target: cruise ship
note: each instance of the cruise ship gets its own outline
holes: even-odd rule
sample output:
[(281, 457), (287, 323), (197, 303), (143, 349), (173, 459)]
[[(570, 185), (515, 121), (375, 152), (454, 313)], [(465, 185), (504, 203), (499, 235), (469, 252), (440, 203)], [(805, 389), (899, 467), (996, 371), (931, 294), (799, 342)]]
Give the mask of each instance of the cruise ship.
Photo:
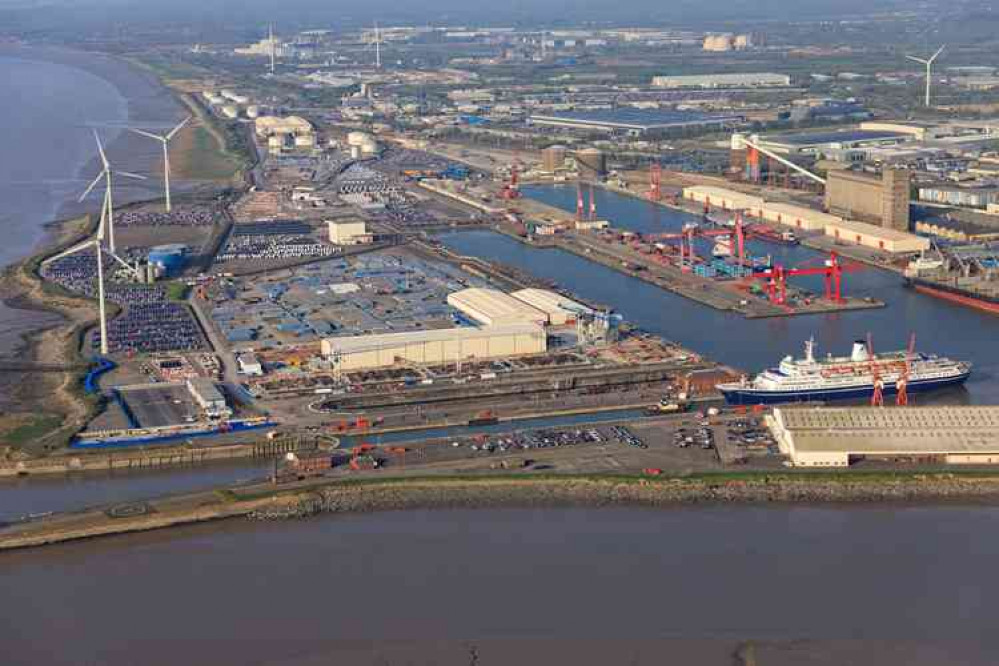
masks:
[(729, 404), (750, 405), (802, 401), (824, 401), (869, 398), (873, 396), (876, 378), (881, 382), (883, 395), (896, 394), (901, 379), (908, 393), (929, 391), (965, 383), (971, 372), (971, 364), (906, 350), (871, 355), (864, 341), (855, 342), (850, 356), (815, 359), (815, 340), (805, 342), (805, 357), (799, 360), (787, 355), (777, 367), (766, 370), (750, 380), (744, 376), (739, 382), (721, 384), (717, 386)]

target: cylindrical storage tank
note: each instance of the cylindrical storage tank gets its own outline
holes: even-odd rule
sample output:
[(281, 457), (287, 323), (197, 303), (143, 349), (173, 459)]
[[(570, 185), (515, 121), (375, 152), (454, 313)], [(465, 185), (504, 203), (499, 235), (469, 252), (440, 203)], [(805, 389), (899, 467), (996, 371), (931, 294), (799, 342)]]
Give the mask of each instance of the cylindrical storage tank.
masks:
[(151, 248), (148, 257), (149, 263), (158, 266), (162, 269), (163, 274), (170, 274), (183, 268), (186, 261), (187, 246), (180, 244), (170, 244), (158, 246)]
[(257, 119), (260, 115), (260, 110), (259, 106), (255, 105), (251, 105), (246, 108), (246, 113), (247, 117), (251, 119)]
[(353, 144), (350, 148), (350, 154), (352, 159), (360, 159), (362, 155), (362, 151), (361, 147)]
[(379, 152), (379, 148), (377, 142), (370, 138), (361, 144), (361, 149), (364, 154), (375, 154)]

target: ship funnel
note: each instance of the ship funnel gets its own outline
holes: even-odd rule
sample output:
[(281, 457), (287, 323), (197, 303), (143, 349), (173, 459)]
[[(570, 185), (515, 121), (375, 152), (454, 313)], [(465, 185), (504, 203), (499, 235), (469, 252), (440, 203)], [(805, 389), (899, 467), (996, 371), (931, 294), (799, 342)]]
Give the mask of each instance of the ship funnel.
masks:
[(869, 355), (866, 343), (862, 340), (856, 340), (853, 344), (851, 355), (851, 361), (858, 362), (869, 360)]

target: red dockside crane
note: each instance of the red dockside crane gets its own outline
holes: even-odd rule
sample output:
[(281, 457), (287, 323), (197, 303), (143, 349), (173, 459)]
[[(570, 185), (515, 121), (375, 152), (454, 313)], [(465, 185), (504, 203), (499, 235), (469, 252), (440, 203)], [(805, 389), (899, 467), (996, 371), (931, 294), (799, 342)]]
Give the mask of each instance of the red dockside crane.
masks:
[(787, 278), (793, 276), (820, 275), (824, 277), (825, 293), (825, 299), (837, 303), (843, 303), (843, 273), (857, 270), (858, 266), (843, 264), (834, 250), (821, 266), (808, 266), (804, 265), (793, 268), (787, 268), (778, 264), (773, 266), (769, 269), (756, 273), (752, 279), (767, 279), (769, 300), (775, 304), (782, 305), (786, 303), (787, 287)]
[(661, 182), (662, 169), (660, 164), (654, 163), (650, 169), (650, 188), (647, 194), (648, 198), (652, 201), (661, 201), (662, 197)]
[(577, 182), (577, 195), (576, 216), (578, 221), (582, 221), (584, 218), (584, 202), (583, 191), (581, 182)]
[(504, 185), (501, 195), (505, 199), (516, 199), (520, 198), (521, 194), (519, 190), (518, 173), (516, 163), (511, 166), (509, 182)]

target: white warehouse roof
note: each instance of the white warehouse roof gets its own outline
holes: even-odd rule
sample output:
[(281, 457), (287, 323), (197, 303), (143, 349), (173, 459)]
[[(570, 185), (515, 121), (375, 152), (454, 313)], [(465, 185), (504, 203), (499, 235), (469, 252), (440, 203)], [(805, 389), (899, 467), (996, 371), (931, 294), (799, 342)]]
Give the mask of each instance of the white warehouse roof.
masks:
[(508, 294), (494, 289), (484, 288), (469, 288), (450, 294), (447, 299), (448, 304), (474, 320), (486, 326), (494, 326), (510, 324), (545, 324), (548, 317), (544, 312)]
[(999, 463), (999, 406), (962, 406), (958, 407), (900, 407), (892, 408), (848, 407), (840, 408), (804, 407), (776, 408), (768, 423), (782, 450), (797, 466), (843, 466), (849, 463), (850, 456), (943, 456), (949, 462), (965, 463), (974, 462)]
[(548, 323), (558, 326), (566, 324), (569, 320), (574, 320), (579, 314), (592, 314), (591, 309), (556, 292), (548, 290), (533, 288), (528, 288), (511, 293), (511, 296), (546, 314), (548, 318)]

